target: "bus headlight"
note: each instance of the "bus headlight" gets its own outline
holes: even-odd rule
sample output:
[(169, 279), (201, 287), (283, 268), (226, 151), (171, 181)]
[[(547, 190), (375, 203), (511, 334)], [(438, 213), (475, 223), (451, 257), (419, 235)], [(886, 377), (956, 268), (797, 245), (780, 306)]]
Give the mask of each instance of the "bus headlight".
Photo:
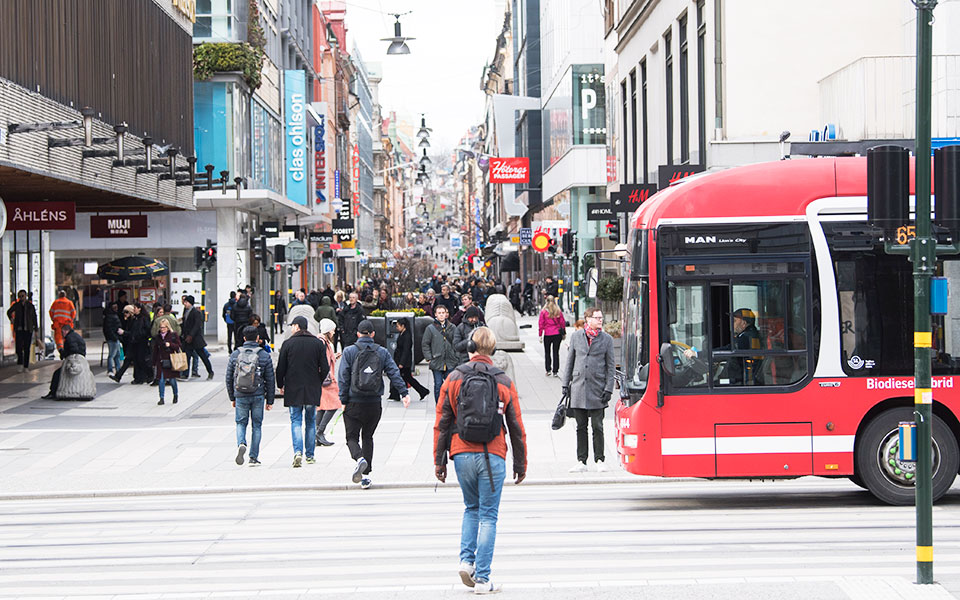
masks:
[(637, 448), (638, 444), (638, 434), (623, 434), (623, 446), (629, 448)]

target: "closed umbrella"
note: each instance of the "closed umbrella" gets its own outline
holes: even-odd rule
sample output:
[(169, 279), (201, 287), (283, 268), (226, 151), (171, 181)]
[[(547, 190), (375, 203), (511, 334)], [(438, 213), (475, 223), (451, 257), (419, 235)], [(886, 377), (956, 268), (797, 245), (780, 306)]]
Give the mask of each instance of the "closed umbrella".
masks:
[(168, 266), (162, 261), (151, 258), (136, 256), (130, 256), (117, 259), (104, 264), (99, 267), (97, 273), (101, 278), (116, 281), (145, 280), (168, 274)]

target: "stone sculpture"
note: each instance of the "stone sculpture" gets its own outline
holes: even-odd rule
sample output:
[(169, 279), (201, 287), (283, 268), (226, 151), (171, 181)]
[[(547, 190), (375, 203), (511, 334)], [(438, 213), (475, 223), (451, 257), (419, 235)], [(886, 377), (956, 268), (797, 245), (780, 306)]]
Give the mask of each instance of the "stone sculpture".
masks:
[(489, 328), (493, 330), (497, 340), (497, 350), (512, 351), (523, 351), (524, 343), (520, 341), (518, 328), (514, 309), (508, 298), (502, 294), (494, 294), (488, 298), (484, 309), (486, 323)]
[(96, 384), (91, 369), (84, 355), (75, 354), (67, 357), (62, 364), (59, 384), (56, 394), (57, 399), (80, 400), (90, 400), (96, 397)]

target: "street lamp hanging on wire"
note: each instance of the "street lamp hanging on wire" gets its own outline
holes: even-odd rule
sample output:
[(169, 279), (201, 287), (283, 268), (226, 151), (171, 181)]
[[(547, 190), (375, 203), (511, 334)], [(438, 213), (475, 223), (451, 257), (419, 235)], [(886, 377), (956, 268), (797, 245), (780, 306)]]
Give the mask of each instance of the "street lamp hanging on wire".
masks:
[(409, 37), (403, 37), (401, 31), (400, 17), (410, 13), (406, 13), (389, 13), (397, 19), (394, 25), (394, 37), (390, 38), (382, 38), (381, 41), (387, 41), (391, 42), (386, 53), (389, 55), (403, 55), (410, 54), (410, 50), (405, 41), (416, 39)]

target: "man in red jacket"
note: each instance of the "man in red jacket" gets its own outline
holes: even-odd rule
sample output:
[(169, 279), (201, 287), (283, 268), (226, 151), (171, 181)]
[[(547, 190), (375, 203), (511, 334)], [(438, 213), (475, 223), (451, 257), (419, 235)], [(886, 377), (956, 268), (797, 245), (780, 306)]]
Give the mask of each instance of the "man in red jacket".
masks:
[[(501, 493), (506, 472), (507, 431), (512, 449), (514, 478), (517, 485), (524, 480), (526, 473), (526, 443), (516, 387), (506, 374), (494, 366), (491, 357), (495, 351), (496, 339), (493, 331), (486, 327), (478, 327), (471, 335), (472, 344), (468, 347), (469, 361), (453, 370), (442, 385), (437, 405), (434, 438), (435, 474), (440, 482), (446, 481), (447, 452), (454, 462), (465, 505), (462, 525), (459, 575), (463, 583), (479, 594), (498, 592), (500, 587), (490, 581), (490, 570), (495, 543), (496, 529)], [(497, 435), (487, 443), (470, 442), (462, 438), (456, 411), (467, 404), (468, 398), (461, 398), (461, 389), (466, 382), (468, 389), (474, 389), (475, 382), (486, 377), (477, 376), (477, 372), (494, 377), (500, 410), (496, 416)]]

